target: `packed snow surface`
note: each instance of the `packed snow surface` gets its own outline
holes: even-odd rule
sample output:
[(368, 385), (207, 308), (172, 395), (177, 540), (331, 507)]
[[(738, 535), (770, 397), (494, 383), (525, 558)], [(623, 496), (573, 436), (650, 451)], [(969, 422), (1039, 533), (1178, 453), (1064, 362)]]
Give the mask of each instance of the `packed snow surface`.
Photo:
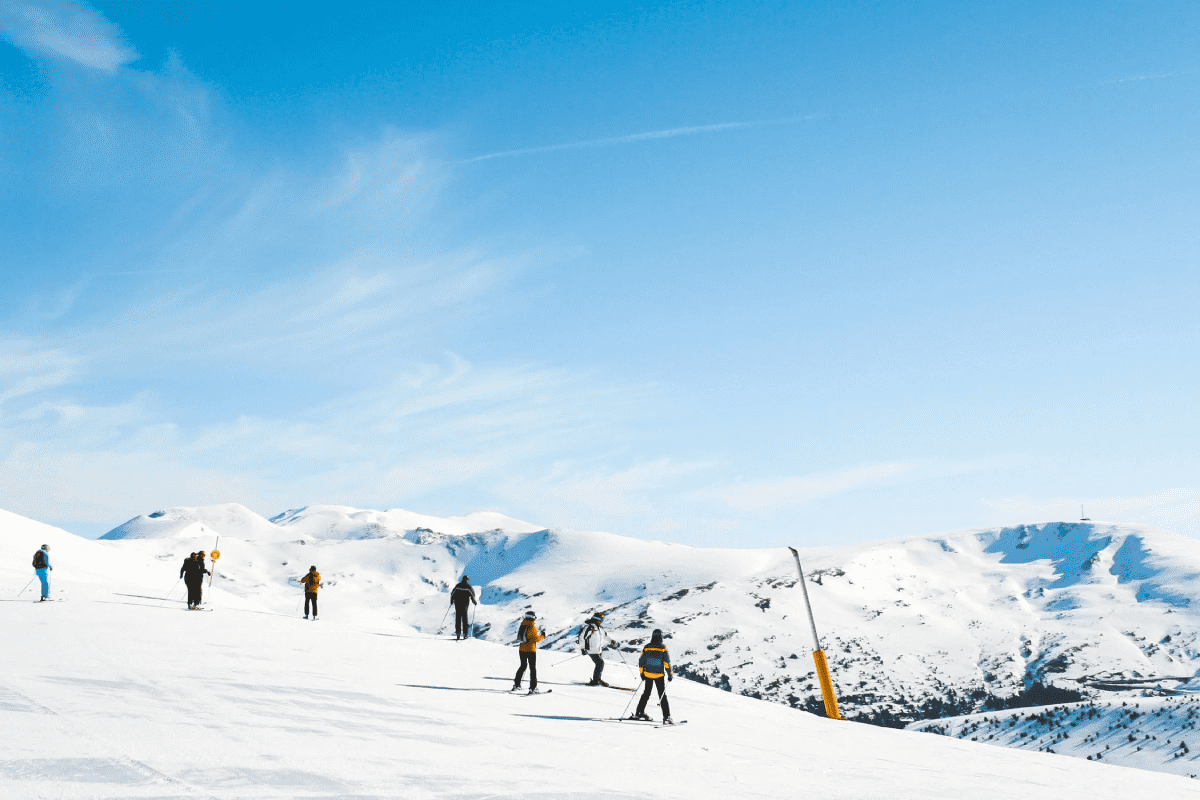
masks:
[[(0, 762), (0, 798), (357, 798), (564, 798), (568, 800), (695, 798), (865, 797), (922, 798), (1200, 797), (1200, 785), (1176, 776), (823, 718), (678, 678), (669, 687), (674, 715), (689, 722), (669, 728), (617, 721), (633, 698), (629, 692), (580, 685), (591, 665), (564, 652), (540, 653), (540, 679), (553, 693), (530, 696), (506, 692), (517, 661), (515, 648), (483, 638), (456, 642), (436, 633), (445, 595), (439, 577), (466, 563), (493, 570), (484, 609), (495, 630), (551, 576), (567, 584), (543, 604), (565, 618), (568, 604), (590, 592), (636, 597), (638, 591), (660, 592), (673, 580), (754, 580), (747, 576), (784, 569), (777, 553), (717, 554), (664, 545), (589, 534), (576, 540), (538, 531), (423, 543), (406, 538), (249, 543), (222, 533), (220, 570), (203, 612), (186, 611), (174, 583), (180, 561), (198, 542), (183, 533), (174, 537), (94, 542), (0, 511), (0, 576), (12, 592), (0, 609), (7, 645), (0, 654), (0, 705), (5, 711)], [(322, 620), (304, 621), (295, 610), (300, 591), (285, 576), (302, 573), (313, 560), (338, 578), (321, 593)], [(52, 595), (66, 602), (36, 603), (33, 592), (19, 590), (32, 575), (31, 554), (41, 543), (51, 544)], [(617, 654), (605, 670), (610, 682), (635, 682)], [(771, 606), (794, 607), (782, 585), (773, 589)], [(613, 557), (584, 568), (569, 559), (577, 554)], [(615, 577), (619, 569), (634, 569), (632, 587)], [(521, 601), (503, 594), (520, 585)], [(428, 604), (419, 589), (442, 599)]]

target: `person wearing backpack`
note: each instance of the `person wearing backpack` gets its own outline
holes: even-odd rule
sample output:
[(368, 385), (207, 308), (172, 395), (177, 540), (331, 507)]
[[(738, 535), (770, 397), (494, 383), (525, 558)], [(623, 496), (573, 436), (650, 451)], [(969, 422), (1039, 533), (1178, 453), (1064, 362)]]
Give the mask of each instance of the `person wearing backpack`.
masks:
[(49, 585), (48, 572), (54, 568), (50, 565), (49, 554), (49, 544), (43, 544), (40, 549), (36, 551), (33, 557), (32, 565), (41, 583), (41, 597), (39, 602), (49, 600)]
[(646, 686), (632, 720), (651, 720), (645, 711), (652, 687), (657, 687), (664, 724), (672, 724), (664, 680), (664, 674), (667, 681), (673, 680), (668, 651), (663, 642), (662, 630), (654, 629), (650, 643), (644, 649), (639, 661), (639, 667)]
[(467, 611), (470, 604), (478, 604), (473, 589), (469, 583), (469, 577), (464, 575), (461, 581), (451, 592), (450, 599), (455, 608), (455, 628), (456, 640), (468, 638), (469, 628)]
[(536, 614), (531, 610), (526, 612), (519, 626), (517, 639), (519, 644), (520, 666), (514, 678), (513, 691), (519, 690), (521, 686), (521, 681), (527, 666), (530, 672), (530, 683), (529, 694), (537, 693), (536, 657), (537, 643), (547, 638), (538, 632), (536, 624)]
[(309, 619), (310, 603), (313, 622), (317, 619), (317, 594), (318, 590), (321, 585), (321, 576), (314, 564), (307, 574), (298, 581), (305, 586), (304, 613), (304, 618)]
[(593, 614), (585, 623), (578, 636), (577, 641), (582, 654), (589, 656), (595, 665), (591, 681), (587, 685), (593, 686), (608, 685), (601, 677), (605, 664), (600, 652), (607, 646), (613, 645), (607, 635), (601, 628), (605, 612), (600, 611)]
[(204, 551), (199, 551), (185, 561), (181, 573), (188, 590), (188, 610), (198, 609), (202, 602), (202, 587), (203, 575), (210, 574), (204, 564), (205, 555)]

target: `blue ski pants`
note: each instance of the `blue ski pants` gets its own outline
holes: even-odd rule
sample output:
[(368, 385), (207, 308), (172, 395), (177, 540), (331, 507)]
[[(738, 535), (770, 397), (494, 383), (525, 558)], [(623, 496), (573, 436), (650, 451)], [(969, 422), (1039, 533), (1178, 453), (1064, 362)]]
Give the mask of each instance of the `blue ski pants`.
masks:
[(41, 568), (36, 570), (37, 575), (41, 583), (41, 595), (44, 599), (49, 597), (49, 589), (48, 568)]

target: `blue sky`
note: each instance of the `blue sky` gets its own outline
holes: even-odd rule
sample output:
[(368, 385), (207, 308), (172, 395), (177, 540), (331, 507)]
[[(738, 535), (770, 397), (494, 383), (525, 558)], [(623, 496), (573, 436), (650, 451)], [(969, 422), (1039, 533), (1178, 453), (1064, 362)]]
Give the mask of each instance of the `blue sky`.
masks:
[(1091, 516), (1196, 532), (1197, 258), (1200, 9), (1191, 3), (810, 3), (541, 4), (481, 11), (478, 4), (87, 3), (11, 0), (0, 14), (0, 506), (91, 536), (158, 507), (240, 501), (266, 516), (314, 502), (456, 514), (491, 508), (540, 523), (714, 546), (844, 543), (996, 524)]

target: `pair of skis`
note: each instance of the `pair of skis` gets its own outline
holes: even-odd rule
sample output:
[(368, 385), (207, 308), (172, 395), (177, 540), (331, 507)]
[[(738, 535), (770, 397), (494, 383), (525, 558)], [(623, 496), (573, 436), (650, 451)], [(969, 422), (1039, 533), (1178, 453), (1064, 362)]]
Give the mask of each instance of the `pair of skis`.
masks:
[(686, 724), (688, 720), (677, 720), (670, 722), (660, 722), (650, 719), (643, 720), (636, 717), (624, 717), (620, 718), (614, 718), (614, 721), (625, 722), (632, 722), (645, 724), (649, 724), (655, 728), (673, 727), (679, 725)]
[(597, 686), (619, 690), (632, 692), (637, 690), (632, 688), (614, 685), (602, 682), (598, 684), (587, 682), (576, 682), (572, 685), (589, 686)]

